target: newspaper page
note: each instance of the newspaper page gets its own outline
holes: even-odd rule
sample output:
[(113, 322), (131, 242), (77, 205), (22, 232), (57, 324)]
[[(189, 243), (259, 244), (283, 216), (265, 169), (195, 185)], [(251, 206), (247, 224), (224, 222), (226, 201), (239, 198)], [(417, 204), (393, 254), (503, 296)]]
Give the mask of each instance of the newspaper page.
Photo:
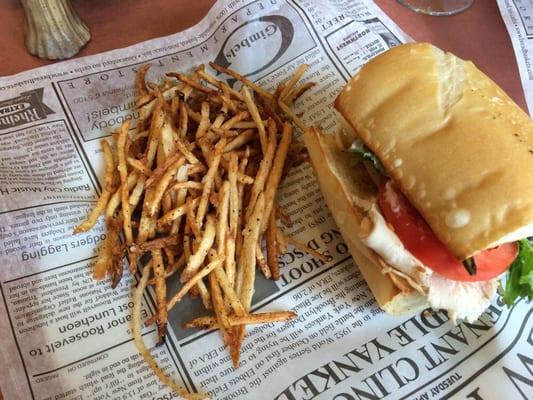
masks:
[[(179, 395), (160, 383), (135, 348), (131, 334), (132, 290), (139, 277), (127, 274), (113, 291), (107, 281), (93, 281), (90, 268), (106, 232), (101, 222), (89, 232), (73, 236), (72, 229), (88, 214), (102, 188), (103, 162), (99, 143), (126, 120), (135, 121), (138, 115), (133, 102), (135, 73), (143, 63), (152, 63), (148, 79), (152, 81), (170, 71), (190, 71), (193, 66), (213, 61), (238, 71), (270, 91), (302, 63), (311, 65), (303, 79), (318, 83), (296, 107), (307, 124), (317, 124), (332, 132), (338, 127), (331, 105), (341, 87), (366, 61), (389, 48), (410, 39), (371, 1), (254, 0), (220, 0), (199, 24), (186, 31), (119, 50), (57, 64), (0, 79), (0, 367), (0, 387), (5, 399), (174, 399)], [(523, 301), (508, 310), (498, 297), (476, 322), (453, 325), (444, 312), (424, 312), (406, 317), (391, 317), (382, 311), (371, 294), (327, 210), (309, 164), (294, 168), (281, 187), (279, 202), (292, 216), (294, 225), (287, 233), (329, 257), (324, 263), (292, 247), (280, 258), (281, 280), (257, 279), (252, 311), (293, 309), (299, 317), (289, 322), (251, 326), (245, 339), (239, 368), (234, 369), (218, 332), (182, 329), (183, 322), (200, 314), (198, 300), (184, 300), (170, 312), (168, 339), (159, 347), (154, 327), (143, 327), (143, 336), (162, 369), (189, 390), (218, 399), (269, 399), (286, 400), (327, 399), (470, 399), (533, 398), (533, 323), (531, 306)], [(142, 308), (143, 320), (154, 314), (154, 292), (146, 291)]]
[(497, 2), (503, 19), (510, 37), (516, 57), (526, 101), (530, 115), (533, 111), (533, 61), (532, 57), (533, 47), (533, 1), (529, 0), (498, 0)]

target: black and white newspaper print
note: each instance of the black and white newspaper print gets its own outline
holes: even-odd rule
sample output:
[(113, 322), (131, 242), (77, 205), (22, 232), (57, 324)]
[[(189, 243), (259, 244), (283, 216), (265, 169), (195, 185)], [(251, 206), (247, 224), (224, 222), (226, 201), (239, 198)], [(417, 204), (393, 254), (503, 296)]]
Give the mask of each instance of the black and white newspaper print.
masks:
[[(333, 132), (338, 126), (331, 105), (339, 90), (366, 61), (393, 46), (411, 40), (372, 1), (256, 0), (219, 1), (202, 21), (186, 31), (118, 50), (56, 64), (0, 79), (0, 366), (0, 387), (5, 399), (173, 399), (179, 396), (160, 382), (136, 350), (132, 336), (132, 289), (140, 278), (127, 273), (114, 291), (107, 281), (93, 281), (91, 266), (106, 233), (102, 220), (88, 233), (73, 235), (72, 231), (93, 206), (102, 188), (103, 160), (99, 140), (110, 136), (126, 119), (135, 122), (139, 115), (134, 106), (134, 77), (140, 65), (151, 63), (148, 79), (153, 81), (170, 71), (189, 71), (196, 65), (213, 61), (238, 71), (269, 91), (285, 80), (302, 62), (310, 65), (303, 79), (318, 83), (296, 106), (305, 123)], [(281, 280), (257, 279), (252, 311), (292, 309), (298, 316), (290, 322), (250, 326), (243, 347), (240, 366), (234, 369), (218, 332), (183, 329), (181, 323), (200, 314), (198, 300), (184, 300), (169, 313), (169, 338), (156, 348), (157, 335), (153, 327), (143, 327), (143, 337), (161, 368), (187, 389), (218, 399), (337, 400), (385, 399), (468, 399), (533, 398), (533, 325), (531, 305), (521, 302), (509, 310), (498, 297), (475, 323), (460, 322), (454, 326), (444, 312), (423, 312), (407, 317), (390, 317), (379, 308), (351, 256), (324, 203), (310, 164), (301, 164), (283, 182), (278, 201), (291, 214), (294, 224), (287, 233), (328, 256), (328, 262), (320, 261), (293, 247), (280, 258)], [(144, 320), (154, 313), (154, 292), (146, 291), (141, 313)]]

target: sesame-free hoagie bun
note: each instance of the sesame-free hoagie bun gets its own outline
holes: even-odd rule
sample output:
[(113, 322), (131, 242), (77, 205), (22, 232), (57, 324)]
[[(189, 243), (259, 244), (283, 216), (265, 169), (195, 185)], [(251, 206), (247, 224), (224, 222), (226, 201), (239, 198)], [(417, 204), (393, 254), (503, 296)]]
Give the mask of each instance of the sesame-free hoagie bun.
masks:
[[(358, 266), (381, 307), (391, 314), (407, 314), (425, 306), (447, 310), (451, 319), (473, 321), (488, 307), (496, 292), (501, 277), (517, 261), (527, 264), (528, 241), (521, 240), (533, 234), (533, 122), (499, 87), (473, 65), (428, 44), (409, 44), (396, 47), (372, 59), (347, 84), (334, 103), (345, 125), (344, 135), (322, 133), (319, 128), (308, 129), (304, 135), (311, 161), (326, 202)], [(520, 287), (520, 297), (530, 297), (529, 292)]]
[[(464, 61), (429, 44), (418, 43), (398, 46), (372, 59), (347, 84), (336, 100), (335, 106), (360, 139), (379, 157), (389, 175), (423, 217), (436, 235), (460, 261), (494, 245), (533, 235), (533, 124), (529, 117), (489, 78), (468, 61)], [(312, 143), (310, 150), (314, 165), (317, 161), (313, 158)]]
[(354, 259), (380, 306), (392, 315), (410, 314), (426, 306), (425, 297), (400, 278), (394, 275), (383, 273), (384, 262), (369, 248), (360, 240), (368, 234), (364, 221), (367, 211), (376, 200), (376, 189), (361, 164), (354, 166), (349, 154), (338, 146), (333, 136), (323, 134), (314, 128), (310, 128), (303, 136), (326, 203)]

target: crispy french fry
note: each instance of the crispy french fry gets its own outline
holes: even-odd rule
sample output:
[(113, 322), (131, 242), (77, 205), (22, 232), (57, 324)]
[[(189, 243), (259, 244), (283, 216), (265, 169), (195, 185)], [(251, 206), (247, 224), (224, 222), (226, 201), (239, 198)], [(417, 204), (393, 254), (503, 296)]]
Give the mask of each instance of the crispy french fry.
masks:
[[(244, 185), (240, 183), (237, 184), (238, 198), (238, 221), (239, 229), (237, 229), (236, 243), (236, 247), (235, 251), (237, 260), (240, 256), (240, 252), (242, 245), (242, 229), (240, 228), (244, 218), (242, 211), (243, 207), (244, 191)], [(239, 164), (238, 173), (244, 174), (248, 164), (250, 152), (247, 146), (245, 156), (241, 160)]]
[(267, 280), (271, 278), (271, 273), (264, 256), (260, 245), (258, 242), (256, 245), (256, 258), (257, 264), (259, 268)]
[(289, 106), (288, 106), (280, 100), (278, 103), (279, 106), (290, 119), (295, 122), (299, 129), (303, 132), (304, 132), (308, 129), (305, 123), (291, 110)]
[(201, 299), (204, 306), (207, 310), (211, 310), (212, 308), (211, 296), (210, 293), (202, 279), (199, 279), (195, 287), (191, 289), (191, 291), (196, 288), (199, 294)]
[(218, 254), (222, 259), (221, 265), (216, 267), (217, 271), (219, 269), (218, 275), (211, 273), (208, 278), (211, 290), (211, 294), (212, 304), (224, 339), (224, 343), (229, 344), (229, 336), (226, 328), (229, 324), (225, 306), (221, 291), (217, 280), (217, 276), (223, 273), (222, 264), (226, 258), (225, 253), (225, 247), (226, 233), (228, 229), (229, 192), (230, 188), (230, 183), (226, 180), (222, 185), (219, 194), (219, 204), (217, 210), (216, 243), (217, 247), (216, 254), (212, 249), (212, 254), (210, 254), (210, 259), (215, 259), (215, 255)]
[(284, 103), (288, 105), (292, 105), (308, 90), (315, 86), (315, 82), (307, 82), (302, 85), (298, 87), (294, 88), (289, 92), (287, 94), (284, 98)]
[[(255, 122), (253, 121), (241, 121), (233, 124), (233, 129), (247, 129), (245, 130), (252, 129), (257, 129), (257, 126)], [(263, 120), (263, 125), (266, 125), (268, 121), (264, 120)]]
[(224, 254), (225, 252), (226, 233), (228, 229), (228, 216), (229, 206), (230, 184), (227, 180), (223, 184), (219, 193), (219, 204), (217, 210), (217, 217), (216, 238), (217, 254)]
[(226, 243), (226, 260), (225, 267), (227, 276), (232, 288), (234, 285), (236, 266), (235, 257), (235, 246), (239, 220), (239, 211), (237, 182), (238, 164), (238, 158), (235, 153), (231, 153), (230, 156), (228, 174), (228, 178), (230, 186), (229, 191), (229, 230)]
[(214, 77), (203, 70), (201, 71), (197, 71), (197, 72), (200, 77), (219, 89), (223, 91), (227, 91), (232, 96), (242, 101), (243, 99), (241, 93), (233, 89), (223, 82), (218, 80)]
[(136, 207), (140, 200), (145, 188), (146, 179), (146, 175), (141, 175), (137, 180), (135, 186), (130, 194), (129, 199), (129, 204), (130, 204), (132, 211)]
[(253, 89), (257, 93), (263, 97), (271, 100), (273, 96), (269, 93), (241, 75), (234, 71), (223, 67), (212, 62), (208, 63), (212, 68), (221, 73), (225, 73), (240, 81), (245, 85)]
[(240, 364), (240, 352), (246, 331), (245, 326), (241, 325), (234, 328), (233, 333), (232, 341), (230, 344), (230, 355), (232, 362), (234, 368), (238, 368)]
[[(147, 138), (149, 134), (149, 130), (143, 130), (142, 128), (142, 124), (137, 124), (136, 129), (137, 130), (131, 138), (131, 142), (134, 143), (139, 141), (142, 139)], [(136, 154), (139, 159), (141, 156), (141, 152), (140, 152)], [(145, 150), (142, 148), (140, 148), (140, 150)]]
[(108, 202), (114, 189), (113, 181), (114, 169), (115, 167), (111, 148), (107, 140), (102, 139), (101, 144), (104, 156), (105, 164), (105, 171), (103, 183), (103, 190), (95, 206), (91, 212), (81, 224), (74, 228), (74, 233), (79, 233), (88, 231), (95, 225), (98, 218), (105, 210)]
[(170, 119), (172, 120), (176, 120), (179, 118), (180, 98), (178, 97), (172, 97), (171, 100), (169, 114), (170, 112)]
[(269, 216), (269, 220), (266, 232), (267, 263), (273, 279), (278, 280), (280, 276), (279, 263), (279, 259), (277, 246), (276, 233), (277, 229), (276, 222), (275, 212), (276, 211), (272, 210)]
[(206, 172), (206, 167), (202, 164), (200, 163), (196, 163), (198, 164), (188, 165), (187, 174), (187, 176), (189, 176)]
[(150, 135), (148, 140), (148, 144), (145, 151), (145, 160), (146, 158), (145, 164), (147, 168), (151, 169), (154, 163), (157, 151), (159, 141), (158, 140), (154, 135)]
[(173, 194), (167, 190), (166, 189), (162, 196), (161, 203), (161, 207), (163, 212), (165, 213), (169, 211), (172, 207), (172, 198)]
[(210, 128), (210, 131), (220, 136), (223, 136), (229, 138), (234, 137), (240, 135), (240, 131), (239, 130), (235, 130), (218, 128), (216, 125), (219, 120), (223, 120), (224, 116), (220, 114)]
[[(121, 202), (121, 197), (122, 189), (120, 186), (111, 197), (106, 207), (106, 221), (113, 219), (116, 210)], [(137, 172), (134, 171), (128, 175), (127, 184), (128, 190), (131, 190), (135, 185), (139, 176)]]
[(186, 214), (189, 207), (196, 208), (199, 202), (199, 198), (194, 198), (196, 199), (191, 199), (191, 201), (187, 203), (177, 207), (171, 210), (164, 214), (161, 218), (157, 220), (157, 227), (162, 227), (165, 225), (170, 223), (176, 219)]
[(292, 227), (293, 223), (291, 218), (287, 211), (280, 205), (276, 203), (275, 212), (275, 216), (280, 219), (283, 224), (287, 227)]
[(242, 132), (230, 142), (227, 144), (224, 150), (224, 154), (234, 150), (238, 149), (251, 141), (255, 138), (256, 130), (254, 129), (248, 129)]
[[(286, 156), (292, 139), (292, 134), (293, 130), (292, 125), (285, 123), (283, 129), (282, 136), (273, 161), (264, 190), (265, 196), (265, 215), (269, 216), (273, 207), (276, 193), (282, 174)], [(262, 222), (260, 233), (264, 233), (269, 218), (264, 218)]]
[(278, 252), (282, 254), (287, 252), (287, 242), (286, 237), (279, 227), (276, 227), (276, 240), (277, 244)]
[[(174, 259), (172, 263), (168, 262), (166, 263), (165, 274), (165, 279), (166, 279), (173, 275), (187, 264), (182, 252), (181, 256), (175, 255)], [(151, 282), (151, 284), (152, 284), (156, 282)]]
[(266, 147), (266, 151), (264, 153), (264, 158), (261, 160), (260, 165), (254, 180), (248, 205), (247, 211), (245, 215), (245, 222), (248, 220), (259, 195), (264, 189), (267, 178), (271, 169), (276, 149), (276, 127), (273, 120), (269, 120), (268, 128), (269, 132), (268, 143)]
[(133, 253), (141, 254), (145, 252), (164, 248), (170, 246), (178, 244), (178, 238), (174, 236), (165, 236), (167, 237), (162, 237), (149, 241), (139, 244), (134, 244), (130, 246), (128, 250)]
[(200, 123), (202, 118), (200, 113), (196, 112), (189, 107), (186, 108), (188, 117), (189, 118), (198, 123)]
[(145, 198), (139, 224), (138, 232), (136, 240), (137, 243), (143, 243), (147, 240), (154, 236), (155, 232), (156, 223), (155, 218), (149, 215), (149, 211), (148, 207), (152, 204), (152, 200), (154, 191), (154, 188), (149, 188), (145, 190)]
[(192, 88), (199, 91), (207, 94), (214, 93), (213, 89), (208, 88), (190, 78), (185, 75), (178, 73), (171, 72), (166, 74), (168, 75), (166, 76), (174, 77), (178, 79), (180, 81), (186, 84)]
[(120, 227), (122, 224), (122, 217), (117, 217), (108, 222), (108, 233), (110, 237), (110, 262), (108, 266), (108, 272), (111, 277), (111, 287), (114, 288), (118, 285), (123, 275), (123, 259), (125, 251), (125, 247), (121, 244), (119, 235)]
[(208, 275), (211, 271), (222, 264), (224, 260), (224, 255), (218, 255), (208, 264), (193, 275), (185, 283), (181, 288), (172, 298), (168, 303), (168, 308), (170, 309), (178, 302), (179, 302), (186, 293), (203, 278)]
[(198, 317), (192, 320), (188, 321), (183, 324), (183, 328), (204, 329), (218, 329), (218, 323), (216, 317), (210, 316), (204, 316), (202, 317)]
[(164, 163), (153, 170), (146, 181), (145, 186), (147, 189), (162, 179), (166, 172), (180, 160), (183, 160), (184, 158), (180, 153), (176, 153), (167, 159), (166, 159)]
[(198, 249), (194, 254), (189, 257), (188, 263), (181, 276), (181, 281), (184, 282), (188, 281), (192, 276), (200, 267), (203, 263), (207, 255), (208, 251), (213, 244), (215, 239), (216, 225), (214, 217), (208, 214), (207, 220), (203, 234)]
[(184, 181), (182, 182), (178, 182), (172, 185), (170, 188), (173, 191), (184, 189), (202, 190), (204, 185), (200, 182), (192, 181)]
[(141, 66), (138, 71), (135, 78), (135, 85), (137, 93), (136, 94), (136, 107), (140, 107), (147, 103), (151, 100), (153, 96), (148, 92), (145, 81), (145, 77), (150, 67), (150, 64), (146, 64)]
[(188, 115), (185, 103), (184, 101), (180, 101), (179, 108), (179, 113), (178, 134), (178, 139), (184, 139), (186, 136), (188, 128)]
[(283, 322), (288, 321), (296, 317), (296, 313), (289, 311), (279, 311), (277, 312), (269, 312), (250, 314), (246, 314), (242, 316), (231, 316), (229, 320), (231, 326), (236, 326), (241, 325), (269, 323), (276, 322)]
[(187, 198), (186, 203), (187, 207), (186, 208), (187, 222), (189, 225), (194, 236), (198, 241), (202, 236), (200, 227), (197, 223), (196, 218), (194, 214), (194, 208), (193, 203), (191, 198)]
[(93, 272), (92, 276), (94, 280), (103, 280), (107, 273), (108, 265), (110, 261), (110, 247), (105, 240), (101, 247), (96, 261), (93, 267)]
[[(184, 254), (180, 254), (182, 255), (171, 265), (167, 268), (165, 278), (167, 278), (173, 275), (182, 268), (186, 265), (186, 260)], [(152, 284), (156, 282), (151, 283)]]
[(133, 237), (131, 223), (131, 212), (129, 202), (129, 192), (127, 182), (128, 173), (126, 163), (125, 147), (130, 124), (129, 120), (124, 123), (120, 129), (117, 144), (118, 169), (119, 171), (121, 183), (121, 198), (123, 222), (123, 227), (126, 243), (129, 245), (133, 243)]
[(212, 146), (208, 137), (204, 136), (197, 140), (197, 142), (201, 150), (203, 158), (204, 158), (208, 167), (211, 167), (212, 161), (213, 146)]
[[(145, 121), (149, 119), (153, 114), (153, 112), (156, 107), (157, 100), (153, 95), (150, 100), (142, 106), (138, 108), (140, 121)], [(180, 89), (180, 86), (171, 86), (163, 89), (162, 94), (164, 99), (167, 100), (171, 98), (176, 95)]]
[(143, 294), (148, 282), (151, 268), (145, 267), (138, 285), (134, 292), (133, 301), (134, 304), (132, 314), (133, 317), (132, 326), (133, 335), (135, 344), (139, 352), (150, 367), (156, 374), (160, 380), (178, 394), (186, 399), (196, 400), (205, 399), (205, 396), (194, 394), (192, 395), (188, 393), (186, 389), (178, 385), (161, 370), (152, 356), (144, 343), (141, 331), (141, 310)]
[(164, 150), (164, 144), (162, 140), (161, 133), (165, 120), (165, 112), (166, 104), (158, 92), (157, 100), (157, 104), (152, 117), (150, 131), (151, 136), (157, 138), (158, 142), (157, 145), (157, 149), (155, 157), (155, 162), (157, 167), (163, 166), (167, 158), (166, 152)]
[(187, 262), (189, 261), (192, 251), (191, 252), (192, 246), (192, 242), (190, 226), (187, 222), (184, 227), (183, 244), (183, 254)]
[(284, 237), (286, 242), (294, 247), (307, 253), (313, 257), (318, 259), (324, 262), (328, 262), (328, 257), (323, 254), (316, 251), (316, 250), (312, 249), (304, 244), (289, 236), (282, 233)]
[(162, 249), (162, 250), (166, 258), (165, 267), (165, 278), (167, 274), (167, 270), (166, 265), (173, 265), (176, 257), (177, 255), (175, 251), (174, 247), (166, 247)]
[(236, 291), (240, 298), (242, 304), (246, 310), (250, 309), (253, 292), (253, 285), (255, 277), (256, 255), (256, 247), (259, 237), (262, 217), (265, 209), (265, 200), (262, 192), (257, 201), (253, 211), (243, 233), (243, 248), (238, 262), (236, 286)]
[(193, 154), (189, 148), (189, 147), (193, 147), (189, 145), (191, 144), (186, 143), (184, 139), (180, 139), (178, 138), (175, 142), (175, 144), (178, 149), (185, 157), (190, 164), (201, 164), (197, 157)]
[(254, 183), (255, 181), (255, 179), (250, 176), (244, 174), (238, 173), (237, 176), (238, 182), (243, 184), (245, 185), (249, 185)]
[[(248, 325), (269, 323), (290, 321), (296, 317), (296, 313), (289, 311), (276, 311), (272, 312), (266, 312), (250, 314), (246, 314), (241, 316), (228, 316), (230, 326)], [(192, 320), (186, 322), (183, 326), (185, 328), (208, 329), (219, 329), (219, 324), (216, 318), (211, 316), (204, 316), (202, 317), (198, 317)]]
[(256, 105), (249, 90), (246, 86), (243, 86), (241, 90), (243, 94), (244, 100), (251, 116), (254, 122), (256, 123), (259, 135), (261, 145), (262, 153), (265, 154), (267, 150), (267, 137), (265, 127), (262, 120)]
[(293, 88), (296, 84), (301, 78), (304, 74), (308, 67), (308, 65), (306, 64), (301, 64), (297, 69), (293, 75), (291, 77), (286, 84), (279, 97), (279, 101), (283, 101), (286, 96)]
[[(229, 111), (236, 113), (239, 110), (244, 108), (240, 100), (234, 99), (232, 97), (229, 93), (225, 92), (224, 93), (217, 96), (217, 98), (213, 98), (214, 102), (221, 104), (221, 109), (225, 114)], [(220, 98), (220, 103), (219, 101)]]
[(209, 196), (213, 185), (215, 175), (217, 172), (223, 150), (225, 148), (226, 142), (225, 138), (221, 138), (215, 146), (214, 153), (212, 160), (212, 163), (202, 181), (203, 185), (204, 185), (200, 201), (196, 218), (198, 225), (202, 225), (205, 214), (206, 214)]
[(248, 111), (242, 111), (237, 114), (228, 120), (223, 124), (219, 127), (224, 130), (228, 130), (232, 129), (235, 124), (243, 120), (248, 118), (250, 115)]
[(181, 157), (171, 165), (157, 182), (153, 191), (152, 197), (150, 199), (147, 207), (148, 213), (151, 217), (155, 216), (158, 209), (159, 209), (158, 204), (166, 190), (172, 179), (175, 179), (175, 175), (178, 169), (185, 163), (185, 157)]
[(198, 126), (197, 131), (195, 135), (196, 140), (200, 139), (205, 135), (207, 131), (210, 126), (209, 113), (210, 115), (210, 108), (209, 103), (204, 101), (201, 106), (201, 120)]
[[(211, 297), (213, 309), (221, 330), (223, 338), (225, 344), (229, 344), (229, 336), (226, 328), (229, 327), (229, 321), (221, 291), (215, 274), (211, 273), (208, 275), (208, 279), (211, 291)], [(214, 268), (221, 268), (225, 257), (224, 253), (217, 256), (220, 257), (221, 261), (219, 265)], [(210, 254), (210, 261), (213, 262), (217, 258), (216, 254), (214, 250), (212, 250), (212, 254)]]
[(93, 271), (93, 279), (98, 280), (104, 279), (107, 274), (111, 272), (111, 268), (113, 252), (113, 247), (119, 243), (119, 234), (118, 229), (119, 225), (112, 220), (106, 221), (106, 223), (108, 230), (104, 241), (101, 247), (94, 266)]
[(165, 159), (168, 159), (175, 151), (175, 140), (177, 140), (177, 133), (174, 129), (167, 112), (163, 113), (163, 123), (160, 129), (159, 134), (162, 150), (165, 155)]
[(158, 332), (159, 342), (163, 341), (167, 331), (167, 320), (168, 316), (167, 307), (166, 290), (165, 269), (163, 263), (162, 255), (160, 249), (156, 249), (151, 251), (153, 269), (154, 273), (157, 311), (156, 323)]
[[(189, 178), (189, 174), (192, 169), (191, 165), (187, 164), (179, 168), (176, 174), (176, 179), (179, 183), (177, 184), (186, 182)], [(178, 207), (186, 203), (186, 199), (188, 191), (189, 190), (180, 188), (177, 191), (175, 198), (175, 206)], [(170, 230), (170, 235), (176, 235), (179, 231), (181, 223), (181, 216), (174, 219)]]
[(235, 314), (236, 315), (242, 315), (245, 311), (243, 306), (228, 278), (222, 268), (217, 268), (214, 272), (217, 278), (219, 284), (225, 294), (226, 298)]
[(209, 129), (210, 131), (210, 140), (214, 140), (214, 136), (213, 133), (216, 133), (217, 135), (224, 136), (233, 136), (238, 135), (239, 132), (235, 130), (227, 130), (220, 128), (220, 127), (227, 117), (227, 111), (225, 112), (219, 112), (214, 121), (211, 125)]

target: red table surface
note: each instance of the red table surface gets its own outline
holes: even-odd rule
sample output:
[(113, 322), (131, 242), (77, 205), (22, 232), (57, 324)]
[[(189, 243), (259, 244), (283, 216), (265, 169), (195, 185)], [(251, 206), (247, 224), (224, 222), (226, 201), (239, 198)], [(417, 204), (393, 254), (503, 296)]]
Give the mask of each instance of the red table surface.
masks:
[[(463, 58), (471, 60), (502, 87), (522, 108), (526, 109), (523, 92), (511, 43), (495, 1), (477, 0), (471, 8), (465, 12), (451, 17), (431, 17), (414, 13), (399, 4), (394, 0), (374, 0), (396, 23), (417, 41), (428, 41)], [(89, 43), (76, 57), (89, 55), (134, 44), (149, 39), (167, 35), (183, 30), (199, 21), (207, 12), (215, 1), (209, 0), (180, 1), (162, 0), (93, 0), (89, 1), (73, 0), (73, 5), (90, 27), (92, 38)], [(26, 51), (24, 44), (24, 15), (17, 0), (0, 0), (1, 19), (0, 30), (0, 77), (51, 63), (32, 56)]]

